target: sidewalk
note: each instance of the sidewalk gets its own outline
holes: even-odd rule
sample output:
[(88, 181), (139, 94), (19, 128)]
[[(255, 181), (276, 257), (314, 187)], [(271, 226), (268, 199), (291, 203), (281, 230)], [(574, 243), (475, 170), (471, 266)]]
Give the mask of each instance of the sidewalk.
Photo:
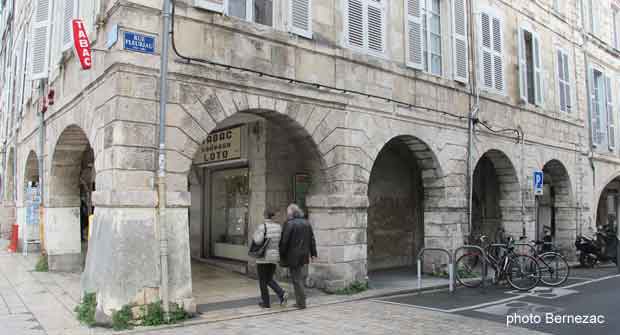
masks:
[[(5, 240), (0, 240), (0, 328), (3, 334), (19, 335), (24, 334), (72, 335), (83, 334), (113, 334), (113, 330), (100, 328), (90, 329), (79, 324), (75, 317), (73, 310), (80, 300), (80, 274), (41, 273), (33, 271), (38, 258), (37, 253), (25, 257), (20, 254), (7, 253)], [(269, 310), (261, 309), (253, 303), (249, 306), (221, 309), (207, 307), (204, 313), (182, 324), (181, 326), (195, 325), (265, 315), (271, 315), (278, 318), (277, 314), (295, 311), (295, 309), (276, 306)], [(350, 296), (320, 294), (308, 297), (308, 306), (313, 307), (350, 302), (392, 294), (416, 291), (416, 280), (405, 281), (400, 280), (395, 287), (372, 289), (362, 293)], [(423, 290), (447, 286), (447, 279), (427, 278), (422, 281)], [(138, 328), (133, 331), (145, 331), (149, 328)]]

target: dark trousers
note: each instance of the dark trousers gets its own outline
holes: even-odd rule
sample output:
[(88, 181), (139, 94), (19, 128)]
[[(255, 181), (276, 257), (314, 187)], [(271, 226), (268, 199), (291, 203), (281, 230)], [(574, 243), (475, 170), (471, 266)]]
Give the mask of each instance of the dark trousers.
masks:
[(259, 279), (259, 283), (261, 294), (262, 301), (265, 306), (270, 306), (270, 297), (268, 287), (269, 287), (276, 293), (279, 298), (282, 298), (284, 291), (273, 278), (276, 270), (276, 264), (257, 264), (257, 270)]
[(302, 307), (306, 307), (306, 298), (304, 290), (304, 286), (306, 275), (304, 265), (299, 267), (290, 267), (290, 275), (294, 288), (297, 306)]

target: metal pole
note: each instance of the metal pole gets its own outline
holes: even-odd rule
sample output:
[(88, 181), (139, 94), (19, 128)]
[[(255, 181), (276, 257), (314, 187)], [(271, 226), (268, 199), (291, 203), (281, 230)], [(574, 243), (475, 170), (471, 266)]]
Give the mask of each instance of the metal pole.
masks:
[(454, 266), (453, 262), (450, 262), (449, 267), (449, 290), (452, 294), (454, 291)]
[(39, 183), (40, 198), (39, 209), (39, 223), (40, 243), (41, 253), (45, 255), (44, 232), (44, 216), (40, 214), (45, 212), (44, 211), (44, 158), (43, 160), (44, 152), (45, 131), (44, 126), (44, 114), (41, 112), (39, 112), (39, 150), (38, 161)]
[(158, 198), (158, 214), (156, 218), (156, 229), (159, 235), (160, 249), (161, 277), (161, 287), (160, 294), (163, 304), (163, 308), (166, 320), (169, 320), (168, 270), (168, 248), (166, 218), (166, 182), (165, 161), (166, 157), (165, 152), (165, 137), (166, 111), (168, 95), (167, 87), (168, 71), (169, 38), (170, 34), (170, 22), (171, 0), (165, 0), (163, 5), (162, 18), (163, 25), (161, 39), (162, 41), (160, 69), (159, 133), (159, 147), (158, 170), (157, 186)]
[(417, 288), (420, 289), (421, 289), (421, 260), (422, 259), (418, 258), (417, 263)]

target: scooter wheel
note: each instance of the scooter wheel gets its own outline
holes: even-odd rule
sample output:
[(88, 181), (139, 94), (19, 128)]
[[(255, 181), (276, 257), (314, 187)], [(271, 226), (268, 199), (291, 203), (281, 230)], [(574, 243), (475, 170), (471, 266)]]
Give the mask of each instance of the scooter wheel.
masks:
[(582, 267), (589, 268), (593, 268), (596, 263), (596, 259), (586, 254), (582, 254), (580, 257), (579, 261), (582, 266)]

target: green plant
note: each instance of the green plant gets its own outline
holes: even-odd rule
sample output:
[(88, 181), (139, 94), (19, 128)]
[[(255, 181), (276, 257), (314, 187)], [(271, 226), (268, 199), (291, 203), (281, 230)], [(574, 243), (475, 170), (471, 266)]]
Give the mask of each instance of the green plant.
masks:
[(81, 302), (76, 306), (74, 310), (77, 314), (77, 318), (81, 323), (86, 325), (90, 327), (95, 324), (96, 297), (96, 293), (85, 293), (83, 298)]
[(444, 270), (440, 270), (432, 273), (431, 276), (435, 277), (444, 278), (449, 278), (449, 273)]
[(143, 325), (148, 326), (157, 326), (165, 323), (164, 317), (164, 313), (162, 305), (160, 301), (157, 301), (142, 307), (143, 309)]
[(182, 308), (177, 304), (176, 303), (172, 303), (170, 304), (169, 315), (169, 323), (176, 323), (184, 320), (189, 319), (190, 315)]
[(38, 272), (48, 272), (49, 270), (48, 263), (48, 259), (47, 255), (43, 255), (41, 256), (40, 256), (36, 265), (35, 266), (35, 271)]
[(114, 330), (123, 330), (131, 328), (131, 322), (133, 318), (131, 307), (130, 305), (125, 305), (118, 311), (114, 311), (112, 315), (112, 326)]
[(339, 289), (332, 292), (333, 294), (342, 295), (351, 295), (363, 292), (369, 289), (369, 287), (368, 282), (354, 281), (348, 286), (342, 289)]

